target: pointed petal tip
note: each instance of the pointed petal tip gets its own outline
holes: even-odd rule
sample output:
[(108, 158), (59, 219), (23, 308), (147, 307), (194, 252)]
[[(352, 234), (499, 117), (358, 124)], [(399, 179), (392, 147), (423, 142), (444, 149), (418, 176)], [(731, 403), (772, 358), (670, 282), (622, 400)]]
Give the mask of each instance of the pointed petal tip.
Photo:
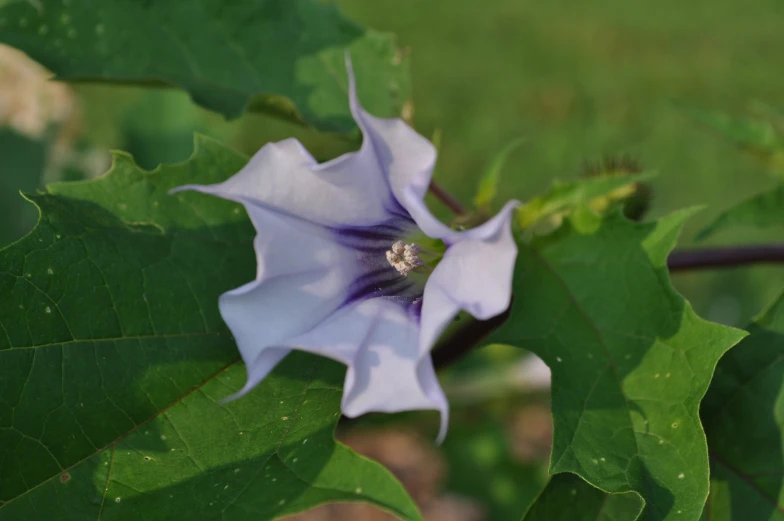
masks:
[(211, 194), (215, 191), (211, 188), (215, 185), (203, 185), (190, 184), (186, 185), (183, 185), (170, 189), (168, 193), (170, 195), (175, 195), (175, 194), (187, 191), (194, 191)]
[(488, 240), (493, 237), (507, 226), (510, 226), (512, 221), (512, 214), (515, 209), (522, 205), (521, 201), (514, 200), (510, 200), (494, 216), (484, 223), (474, 228), (467, 230), (461, 234), (464, 238), (476, 240)]
[[(270, 351), (267, 351), (268, 355), (271, 354), (271, 361), (269, 357), (258, 356), (257, 361), (260, 359), (268, 361), (263, 368), (263, 372), (255, 374), (252, 371), (248, 373), (248, 377), (242, 389), (230, 395), (219, 400), (218, 404), (222, 406), (239, 399), (245, 396), (261, 382), (274, 367), (281, 358), (291, 350), (285, 350), (285, 353), (281, 356)], [(263, 355), (264, 351), (260, 354)]]
[(254, 386), (247, 384), (239, 391), (221, 399), (218, 401), (218, 405), (223, 406), (227, 404), (245, 396)]
[(523, 206), (523, 203), (517, 200), (513, 199), (506, 202), (502, 208), (495, 216), (503, 220), (511, 220), (511, 213), (519, 207)]
[(436, 446), (440, 447), (445, 440), (448, 431), (449, 423), (449, 415), (448, 410), (440, 410), (440, 424), (439, 431), (437, 437), (435, 441)]
[(345, 49), (344, 54), (344, 59), (346, 67), (350, 77), (354, 76), (353, 75), (353, 69), (352, 65), (351, 56), (349, 49)]
[(345, 64), (348, 78), (349, 96), (349, 103), (352, 114), (355, 120), (364, 134), (364, 129), (362, 129), (361, 112), (362, 109), (358, 97), (357, 92), (355, 75), (349, 50), (346, 48), (345, 55)]
[(183, 185), (171, 189), (168, 191), (168, 195), (174, 195), (178, 193), (186, 191), (193, 190), (193, 185)]
[(501, 212), (510, 211), (520, 206), (523, 206), (523, 204), (520, 200), (512, 199), (507, 202), (502, 209)]

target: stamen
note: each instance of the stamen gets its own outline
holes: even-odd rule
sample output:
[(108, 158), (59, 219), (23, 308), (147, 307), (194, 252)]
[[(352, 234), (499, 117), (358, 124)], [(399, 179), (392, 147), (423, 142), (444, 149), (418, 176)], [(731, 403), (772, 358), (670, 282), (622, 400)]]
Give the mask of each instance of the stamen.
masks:
[(394, 266), (397, 263), (402, 261), (402, 259), (400, 255), (391, 251), (386, 251), (386, 257), (389, 263)]
[(416, 243), (406, 244), (402, 241), (397, 241), (392, 245), (391, 250), (386, 251), (386, 257), (389, 264), (395, 268), (401, 275), (406, 276), (417, 268), (421, 268), (425, 266), (418, 254), (422, 251)]

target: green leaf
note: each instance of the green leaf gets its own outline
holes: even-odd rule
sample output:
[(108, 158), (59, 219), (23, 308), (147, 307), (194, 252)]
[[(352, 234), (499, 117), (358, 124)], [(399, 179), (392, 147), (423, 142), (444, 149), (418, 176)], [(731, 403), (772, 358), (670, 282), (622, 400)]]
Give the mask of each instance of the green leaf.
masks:
[(0, 246), (3, 246), (21, 237), (35, 226), (36, 214), (35, 209), (24, 201), (19, 195), (19, 191), (33, 191), (40, 185), (46, 163), (48, 153), (46, 141), (37, 141), (21, 135), (9, 129), (0, 129), (0, 156), (2, 160), (0, 164)]
[(725, 114), (703, 110), (685, 105), (680, 106), (681, 110), (690, 117), (731, 142), (739, 149), (757, 159), (781, 177), (784, 173), (784, 137), (782, 124), (781, 115), (775, 116), (775, 110), (761, 104), (757, 104), (757, 111), (763, 113), (764, 118), (735, 118)]
[(528, 228), (552, 216), (559, 216), (570, 211), (579, 206), (612, 193), (625, 187), (630, 187), (634, 184), (652, 178), (654, 174), (649, 173), (630, 176), (613, 176), (589, 178), (566, 182), (555, 181), (550, 191), (546, 194), (531, 200), (517, 210), (517, 223), (522, 228)]
[(111, 172), (93, 181), (51, 185), (48, 193), (30, 197), (42, 212), (39, 224), (30, 235), (0, 252), (0, 521), (67, 519), (208, 519), (269, 520), (330, 500), (369, 501), (407, 520), (420, 520), (416, 508), (391, 473), (336, 443), (331, 435), (339, 415), (343, 366), (303, 354), (290, 355), (250, 396), (219, 406), (217, 402), (240, 389), (246, 377), (231, 336), (216, 309), (219, 294), (254, 278), (253, 229), (240, 205), (195, 193), (168, 196), (168, 189), (189, 182), (209, 184), (223, 180), (243, 166), (248, 159), (206, 138), (197, 138), (195, 153), (189, 161), (148, 172), (139, 169), (128, 155), (116, 152)]
[(500, 174), (510, 154), (522, 145), (525, 141), (522, 137), (511, 142), (499, 153), (495, 157), (488, 168), (482, 175), (479, 182), (478, 189), (474, 202), (476, 208), (482, 210), (489, 211), (492, 204), (495, 198), (500, 180)]
[(409, 85), (407, 67), (391, 36), (363, 28), (344, 17), (335, 6), (312, 0), (260, 0), (252, 2), (199, 1), (69, 0), (59, 2), (15, 2), (0, 9), (0, 40), (24, 51), (66, 81), (84, 80), (178, 87), (187, 91), (196, 103), (234, 119), (247, 109), (268, 113), (333, 131), (349, 131), (355, 128), (348, 106), (344, 51), (349, 50), (355, 67), (360, 97), (368, 111), (380, 116), (397, 116), (408, 97)]
[(637, 519), (642, 512), (644, 504), (639, 495), (634, 492), (615, 494), (608, 494), (590, 485), (576, 475), (569, 473), (555, 474), (550, 480), (545, 488), (523, 518), (523, 521), (627, 521)]
[(703, 240), (719, 231), (735, 226), (747, 226), (760, 228), (784, 225), (784, 183), (768, 191), (756, 195), (736, 205), (719, 215), (716, 219), (697, 234), (696, 240)]
[(782, 450), (784, 443), (784, 293), (770, 309), (748, 327), (750, 335), (720, 361), (713, 381), (702, 405), (701, 415), (707, 436), (712, 468), (711, 491), (704, 517), (708, 521), (784, 521), (784, 456)]
[(566, 225), (550, 236), (538, 238), (529, 244), (521, 242), (513, 290), (515, 298), (509, 321), (487, 341), (524, 347), (540, 356), (552, 370), (552, 408), (554, 420), (554, 439), (550, 473), (573, 472), (600, 489), (614, 493), (636, 491), (647, 504), (642, 517), (647, 520), (692, 521), (698, 519), (708, 492), (708, 457), (704, 434), (698, 418), (698, 408), (719, 357), (746, 333), (700, 319), (670, 284), (666, 261), (683, 223), (694, 210), (678, 212), (654, 223), (632, 223), (617, 213), (602, 218), (582, 219), (579, 226)]

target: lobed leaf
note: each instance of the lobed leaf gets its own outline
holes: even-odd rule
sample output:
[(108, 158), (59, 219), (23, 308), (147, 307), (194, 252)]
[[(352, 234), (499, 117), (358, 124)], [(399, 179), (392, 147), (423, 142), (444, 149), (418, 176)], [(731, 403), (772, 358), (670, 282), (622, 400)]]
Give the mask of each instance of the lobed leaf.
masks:
[(157, 86), (174, 86), (186, 90), (197, 104), (234, 119), (247, 110), (263, 112), (327, 130), (345, 132), (356, 128), (348, 108), (344, 51), (351, 52), (363, 107), (380, 116), (398, 116), (408, 96), (409, 86), (407, 67), (391, 36), (363, 28), (344, 17), (335, 6), (312, 0), (259, 0), (252, 2), (226, 2), (222, 0), (64, 0), (40, 2), (14, 2), (0, 8), (0, 41), (19, 48), (66, 81), (98, 81)]
[(509, 320), (488, 341), (521, 346), (539, 355), (552, 370), (552, 409), (554, 420), (554, 440), (549, 471), (554, 474), (569, 472), (577, 474), (593, 486), (610, 493), (635, 492), (646, 502), (641, 520), (696, 521), (708, 494), (708, 457), (705, 437), (697, 413), (719, 357), (746, 334), (741, 331), (702, 320), (671, 286), (666, 261), (684, 221), (694, 211), (681, 211), (654, 223), (636, 224), (615, 213), (603, 218), (584, 212), (549, 237), (538, 238), (529, 244), (521, 243), (514, 285), (515, 300)]
[(252, 241), (255, 232), (238, 204), (192, 192), (170, 197), (167, 190), (188, 182), (207, 184), (223, 180), (243, 166), (248, 159), (206, 138), (197, 138), (195, 153), (189, 161), (148, 172), (139, 169), (127, 154), (116, 153), (111, 171), (97, 180), (51, 185), (47, 193), (29, 197), (42, 212), (34, 232), (0, 252), (0, 521), (67, 519), (190, 519), (270, 520), (328, 501), (369, 501), (407, 520), (421, 519), (411, 500), (388, 471), (335, 442), (332, 433), (339, 416), (343, 367), (305, 354), (291, 355), (251, 395), (219, 407), (218, 402), (237, 391), (246, 379), (234, 342), (219, 314), (216, 301), (221, 293), (253, 279), (255, 268)]
[(701, 417), (706, 431), (711, 459), (711, 491), (703, 516), (704, 521), (784, 521), (784, 293), (777, 300), (771, 308), (748, 327), (750, 335), (720, 361), (713, 381), (702, 405)]

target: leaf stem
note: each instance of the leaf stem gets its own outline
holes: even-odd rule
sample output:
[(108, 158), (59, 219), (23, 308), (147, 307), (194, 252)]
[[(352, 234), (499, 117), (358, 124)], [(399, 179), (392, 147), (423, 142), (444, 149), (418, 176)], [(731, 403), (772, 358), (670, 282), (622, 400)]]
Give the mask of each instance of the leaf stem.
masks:
[(461, 203), (441, 187), (434, 181), (430, 181), (429, 190), (433, 195), (436, 198), (443, 204), (453, 212), (458, 215), (462, 215), (466, 213), (464, 208)]
[(671, 272), (677, 272), (691, 270), (717, 268), (727, 268), (755, 264), (765, 264), (784, 263), (784, 245), (769, 244), (769, 245), (736, 246), (726, 247), (716, 247), (675, 251), (671, 253), (668, 259), (668, 266)]

